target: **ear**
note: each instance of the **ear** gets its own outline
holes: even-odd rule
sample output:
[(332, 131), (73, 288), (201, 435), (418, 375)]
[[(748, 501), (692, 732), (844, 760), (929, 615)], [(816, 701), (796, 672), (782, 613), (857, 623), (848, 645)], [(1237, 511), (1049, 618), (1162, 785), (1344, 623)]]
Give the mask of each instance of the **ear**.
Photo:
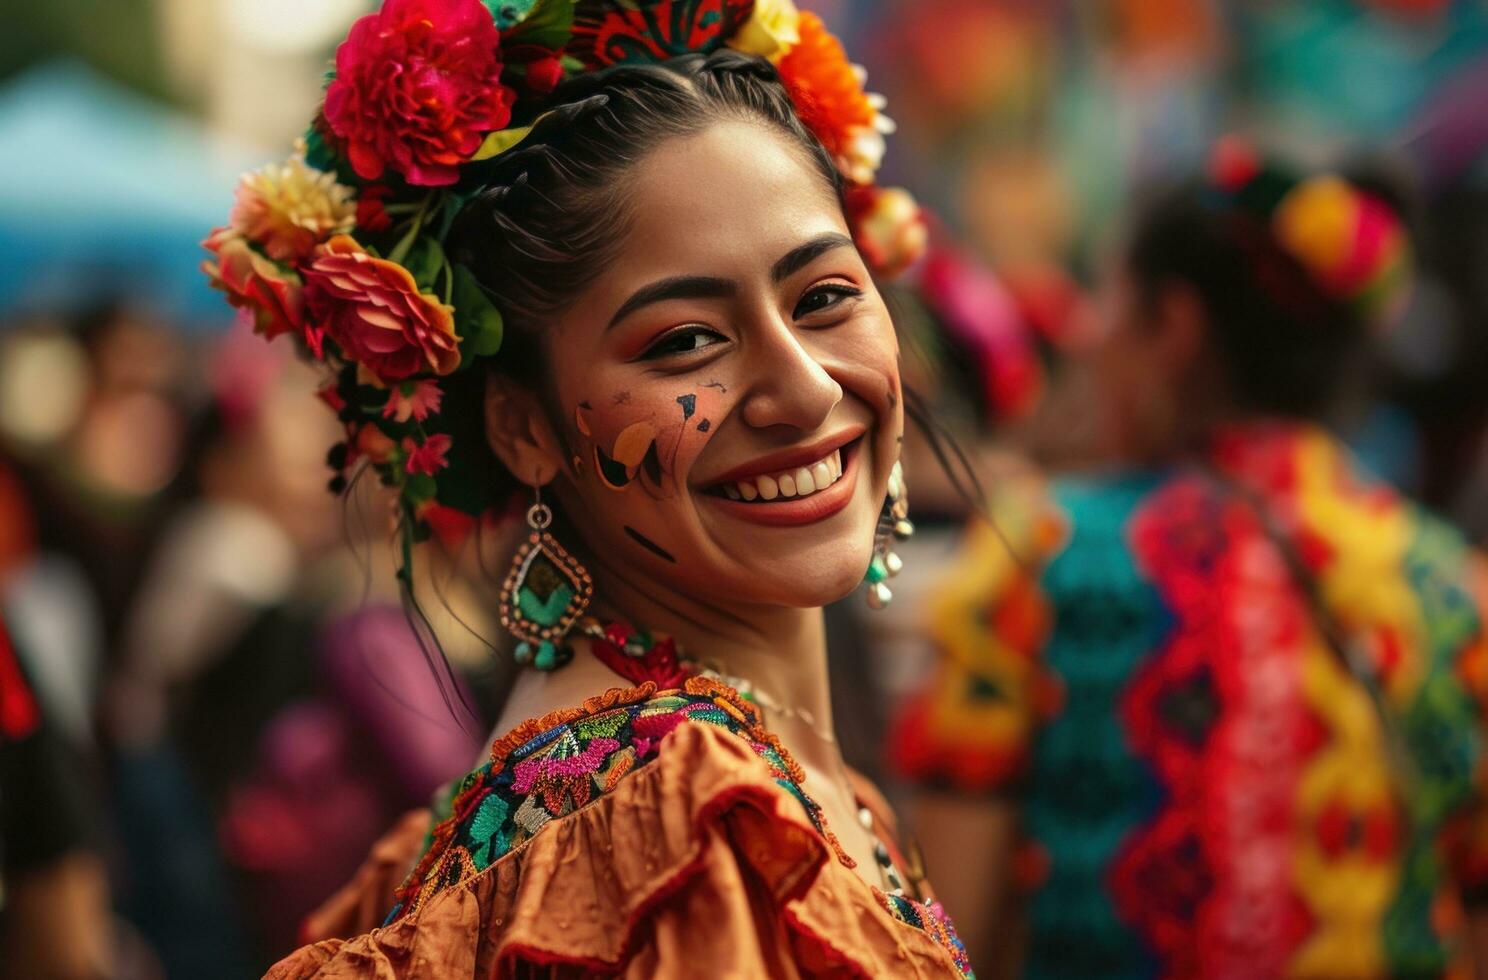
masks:
[(1208, 314), (1197, 291), (1190, 286), (1180, 283), (1164, 286), (1158, 295), (1153, 312), (1152, 333), (1152, 352), (1159, 370), (1168, 378), (1175, 379), (1190, 376), (1207, 351)]
[(495, 455), (518, 480), (530, 486), (546, 486), (563, 468), (564, 456), (561, 445), (536, 395), (529, 389), (493, 373), (487, 380), (484, 407), (487, 439)]

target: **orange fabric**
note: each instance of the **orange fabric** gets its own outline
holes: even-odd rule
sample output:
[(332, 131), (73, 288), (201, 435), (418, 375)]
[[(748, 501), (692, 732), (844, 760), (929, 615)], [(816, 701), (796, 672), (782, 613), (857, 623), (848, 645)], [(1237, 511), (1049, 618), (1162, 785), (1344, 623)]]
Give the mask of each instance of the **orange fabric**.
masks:
[[(839, 976), (958, 977), (950, 957), (924, 932), (889, 915), (879, 894), (833, 856), (825, 840), (808, 822), (798, 802), (777, 786), (763, 763), (740, 738), (706, 725), (683, 725), (667, 736), (657, 758), (591, 804), (555, 821), (480, 874), (433, 896), (427, 904), (385, 928), (304, 947), (269, 970), (273, 980), (471, 976), (494, 977), (599, 975), (635, 977), (786, 977)], [(385, 878), (369, 873), (360, 879), (381, 890), (378, 900), (391, 901)], [(362, 907), (354, 885), (336, 898), (342, 907)]]

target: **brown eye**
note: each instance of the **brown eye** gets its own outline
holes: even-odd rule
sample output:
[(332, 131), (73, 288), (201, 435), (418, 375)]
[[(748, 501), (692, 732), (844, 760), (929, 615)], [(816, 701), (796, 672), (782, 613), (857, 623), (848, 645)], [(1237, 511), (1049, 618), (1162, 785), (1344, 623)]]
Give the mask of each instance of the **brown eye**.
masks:
[(830, 309), (838, 305), (846, 299), (862, 295), (862, 291), (849, 285), (838, 283), (829, 283), (813, 287), (801, 298), (793, 312), (793, 318), (800, 319)]
[(651, 347), (642, 355), (642, 359), (652, 359), (692, 353), (725, 341), (721, 334), (704, 327), (697, 326), (687, 328), (668, 334)]

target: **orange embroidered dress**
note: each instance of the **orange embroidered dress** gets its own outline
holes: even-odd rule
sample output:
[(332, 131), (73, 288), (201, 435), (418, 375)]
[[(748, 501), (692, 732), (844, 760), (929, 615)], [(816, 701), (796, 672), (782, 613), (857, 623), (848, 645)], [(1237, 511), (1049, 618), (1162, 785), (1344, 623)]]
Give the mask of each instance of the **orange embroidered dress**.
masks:
[[(903, 894), (890, 895), (863, 882), (823, 822), (820, 807), (802, 790), (802, 772), (763, 725), (758, 709), (731, 687), (702, 677), (685, 677), (665, 689), (649, 680), (523, 724), (495, 742), (490, 761), (452, 787), (446, 816), (428, 832), (423, 855), (394, 895), (387, 885), (416, 855), (411, 819), (381, 843), (362, 872), (306, 928), (335, 935), (300, 949), (270, 969), (271, 978), (589, 976), (970, 977), (965, 952), (939, 905), (927, 899), (918, 880)], [(383, 925), (365, 932), (369, 911), (392, 906)]]

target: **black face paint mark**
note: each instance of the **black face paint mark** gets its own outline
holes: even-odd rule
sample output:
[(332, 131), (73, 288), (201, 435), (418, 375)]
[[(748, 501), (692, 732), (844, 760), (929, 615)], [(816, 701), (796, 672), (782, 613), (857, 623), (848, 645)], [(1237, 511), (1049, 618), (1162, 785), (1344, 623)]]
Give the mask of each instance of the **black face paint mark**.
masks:
[(641, 468), (650, 479), (654, 485), (660, 486), (662, 479), (662, 468), (656, 443), (653, 439), (641, 463)]
[(683, 407), (684, 422), (694, 414), (696, 406), (696, 394), (687, 394), (676, 398), (676, 402)]
[(712, 380), (702, 385), (702, 387), (709, 388), (718, 388), (722, 394), (727, 394), (727, 387), (716, 380)]
[(626, 467), (608, 455), (603, 449), (596, 445), (594, 451), (597, 471), (603, 482), (612, 489), (622, 489), (630, 483), (632, 477), (627, 474)]
[(616, 405), (629, 404), (631, 397), (629, 390), (625, 390), (617, 393), (613, 397), (613, 404)]
[(633, 540), (662, 559), (675, 564), (676, 560), (671, 554), (628, 525), (624, 525), (624, 530)]
[(709, 419), (704, 419), (697, 425), (697, 431), (704, 432), (709, 431), (711, 424)]

